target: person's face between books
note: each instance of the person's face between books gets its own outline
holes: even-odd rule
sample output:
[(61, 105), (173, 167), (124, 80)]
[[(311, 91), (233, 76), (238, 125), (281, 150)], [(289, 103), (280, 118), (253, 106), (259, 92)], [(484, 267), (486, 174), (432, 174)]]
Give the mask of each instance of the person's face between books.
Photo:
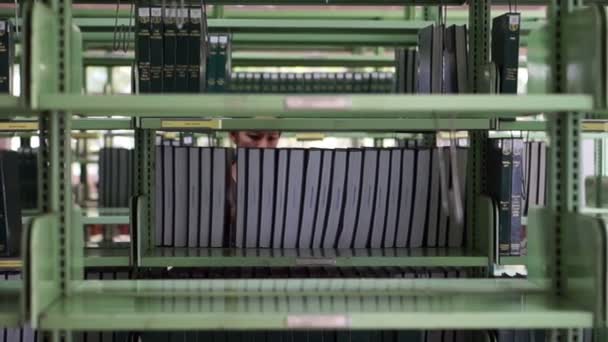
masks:
[(276, 131), (241, 131), (237, 132), (232, 132), (230, 135), (232, 140), (237, 147), (252, 148), (276, 148), (280, 137), (280, 132)]

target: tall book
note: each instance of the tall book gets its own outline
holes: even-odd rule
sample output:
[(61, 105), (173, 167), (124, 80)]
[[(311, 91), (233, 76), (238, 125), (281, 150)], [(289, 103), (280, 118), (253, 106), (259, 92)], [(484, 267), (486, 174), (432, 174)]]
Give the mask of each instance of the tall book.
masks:
[(209, 56), (207, 62), (206, 75), (206, 92), (217, 92), (217, 78), (218, 68), (217, 70), (218, 62), (218, 56), (219, 48), (218, 50), (219, 37), (216, 35), (210, 35), (208, 39)]
[(456, 56), (456, 25), (451, 25), (445, 29), (444, 40), (444, 62), (443, 77), (444, 81), (442, 91), (444, 93), (457, 93), (458, 91), (457, 71)]
[(286, 222), (285, 221), (285, 217), (287, 193), (287, 185), (288, 175), (290, 174), (289, 163), (289, 151), (286, 149), (282, 149), (278, 151), (278, 160), (275, 196), (275, 209), (273, 231), (273, 239), (272, 248), (282, 248), (283, 244), (283, 236), (285, 229)]
[(393, 247), (408, 247), (410, 239), (410, 232), (412, 224), (412, 211), (415, 198), (414, 187), (416, 183), (416, 174), (417, 164), (416, 151), (412, 149), (406, 149), (402, 151), (401, 164), (401, 169), (400, 194), (398, 212), (396, 238), (394, 242), (395, 246)]
[(313, 241), (312, 248), (321, 248), (327, 220), (330, 209), (330, 196), (331, 180), (333, 165), (333, 158), (334, 154), (333, 150), (323, 150), (323, 156), (321, 170), (320, 182), (317, 203), (316, 220), (315, 218)]
[(188, 214), (188, 240), (187, 247), (198, 247), (199, 223), (200, 208), (199, 207), (200, 199), (202, 195), (200, 185), (201, 172), (200, 163), (200, 148), (192, 146), (188, 148), (188, 203), (189, 207)]
[(514, 139), (512, 142), (512, 171), (511, 194), (511, 235), (510, 254), (515, 256), (520, 255), (520, 246), (522, 235), (522, 223), (521, 225), (522, 208), (523, 170), (522, 159), (524, 151), (524, 142), (520, 139)]
[(296, 248), (298, 241), (298, 232), (300, 228), (302, 205), (304, 174), (306, 167), (306, 151), (295, 149), (290, 151), (288, 184), (287, 191), (287, 197), (285, 213), (285, 222), (283, 238), (283, 248)]
[(262, 153), (262, 196), (261, 203), (260, 226), (259, 242), (258, 247), (263, 248), (270, 248), (272, 244), (272, 233), (274, 212), (275, 192), (276, 153), (277, 149), (264, 149)]
[(1, 151), (0, 154), (0, 256), (16, 256), (20, 253), (21, 239), (21, 219), (20, 196), (20, 191), (18, 169), (18, 156), (16, 152), (10, 151)]
[(417, 93), (432, 93), (432, 59), (434, 26), (432, 24), (431, 26), (421, 29), (418, 34), (418, 39), (419, 55), (418, 66)]
[(371, 233), (371, 228), (373, 213), (375, 202), (376, 174), (378, 166), (378, 149), (368, 149), (364, 151), (363, 168), (363, 174), (360, 187), (360, 191), (359, 212), (357, 222), (353, 247), (356, 248), (367, 248)]
[(492, 139), (490, 145), (490, 153), (494, 155), (492, 166), (487, 170), (491, 172), (488, 179), (492, 180), (490, 186), (491, 195), (497, 201), (499, 208), (499, 229), (498, 233), (499, 243), (499, 251), (500, 255), (509, 255), (511, 242), (511, 208), (512, 156), (512, 149), (513, 143), (511, 139)]
[(261, 173), (261, 162), (262, 153), (261, 149), (247, 149), (248, 156), (247, 167), (247, 212), (245, 226), (245, 247), (250, 248), (258, 247), (258, 233), (260, 215), (261, 187), (262, 174)]
[[(160, 145), (162, 139), (158, 139), (157, 144), (155, 147), (155, 190), (154, 194), (155, 198), (155, 218), (154, 216), (155, 224), (155, 245), (162, 245), (163, 238), (164, 216), (164, 183), (163, 164), (164, 166), (163, 157), (163, 146)], [(102, 160), (100, 150), (100, 163)]]
[(138, 93), (146, 93), (150, 92), (150, 62), (151, 58), (150, 45), (150, 7), (139, 7), (136, 25), (136, 56), (138, 71), (137, 75), (138, 77)]
[(229, 155), (229, 150), (224, 148), (214, 148), (213, 153), (213, 165), (212, 206), (211, 237), (211, 247), (226, 247), (226, 225), (228, 213), (226, 202), (226, 193), (228, 189), (227, 183), (230, 178), (230, 171), (231, 159)]
[(391, 151), (387, 149), (380, 150), (377, 172), (377, 179), (376, 183), (375, 206), (373, 216), (373, 222), (371, 232), (371, 237), (370, 248), (379, 248), (383, 247), (383, 240), (386, 230), (385, 226), (387, 213), (387, 205), (390, 191), (389, 190), (389, 179), (391, 178), (390, 171), (392, 170), (391, 157)]
[(442, 93), (443, 89), (444, 65), (444, 39), (445, 25), (438, 25), (433, 28), (432, 50), (431, 69), (431, 93)]
[(302, 218), (298, 238), (298, 248), (312, 248), (314, 224), (316, 214), (319, 189), (323, 150), (314, 149), (308, 151), (308, 160), (306, 168), (306, 173), (304, 185), (304, 193), (302, 214)]
[(247, 151), (244, 147), (237, 150), (237, 190), (236, 231), (234, 239), (236, 248), (241, 248), (245, 246), (245, 242), (247, 211), (247, 157)]
[(358, 211), (361, 194), (361, 177), (363, 162), (363, 152), (359, 150), (350, 150), (348, 154), (347, 184), (344, 206), (344, 217), (339, 235), (337, 248), (351, 248), (354, 239), (355, 229), (358, 217)]
[(189, 11), (188, 32), (189, 33), (188, 40), (188, 93), (198, 93), (204, 90), (204, 87), (201, 87), (201, 80), (204, 80), (203, 74), (204, 68), (203, 70), (204, 64), (200, 62), (203, 60), (202, 56), (203, 52), (201, 48), (201, 28), (200, 30), (202, 13), (200, 8), (190, 8)]
[(439, 156), (438, 149), (436, 148), (430, 150), (431, 154), (431, 164), (429, 198), (428, 204), (426, 224), (426, 247), (437, 247), (439, 231), (438, 228), (438, 222), (440, 206), (440, 190), (441, 192), (439, 174)]
[(190, 29), (188, 9), (186, 8), (179, 8), (177, 14), (180, 25), (176, 25), (177, 32), (176, 33), (176, 48), (175, 71), (174, 86), (175, 92), (186, 93), (189, 91), (188, 86), (189, 50), (189, 27)]
[(519, 56), (520, 13), (506, 13), (493, 19), (492, 24), (492, 60), (497, 66), (500, 78), (500, 93), (506, 93), (517, 94), (517, 89), (518, 70)]
[(432, 171), (431, 166), (431, 149), (418, 149), (416, 155), (415, 198), (412, 211), (409, 246), (411, 248), (416, 248), (423, 247), (426, 227), (425, 223), (428, 207), (428, 198), (430, 186), (431, 176)]
[(177, 53), (177, 8), (173, 7), (165, 7), (163, 13), (163, 88), (163, 92), (175, 92), (175, 73)]
[[(217, 56), (215, 66), (216, 84), (216, 92), (225, 92), (230, 76), (230, 55), (231, 53), (229, 36), (226, 34), (218, 36), (217, 49)], [(257, 83), (260, 88), (257, 88), (256, 92), (260, 92), (261, 84)], [(262, 76), (258, 76), (258, 80), (260, 80)]]
[(179, 146), (174, 148), (174, 161), (173, 165), (174, 189), (174, 215), (173, 219), (174, 233), (174, 247), (186, 247), (188, 239), (188, 210), (189, 206), (188, 199), (188, 180), (189, 176), (188, 157), (188, 147)]
[(391, 248), (395, 247), (396, 236), (400, 202), (401, 184), (402, 180), (401, 175), (401, 166), (402, 150), (397, 148), (391, 150), (389, 192), (388, 205), (386, 218), (384, 239), (382, 248)]
[(159, 93), (163, 92), (163, 55), (164, 51), (163, 44), (163, 15), (161, 7), (152, 7), (151, 10), (150, 20), (151, 24), (150, 41), (150, 92), (155, 93)]
[(334, 248), (337, 240), (342, 219), (347, 184), (347, 172), (348, 154), (347, 150), (336, 150), (334, 153), (333, 166), (331, 182), (330, 198), (329, 203), (330, 204), (325, 231), (322, 238), (322, 248)]
[(455, 35), (456, 66), (457, 88), (458, 93), (467, 93), (469, 88), (468, 59), (468, 54), (467, 33), (467, 29), (465, 25), (460, 26), (456, 26), (454, 35)]
[(199, 225), (197, 231), (197, 239), (198, 247), (206, 248), (211, 246), (212, 216), (212, 188), (213, 166), (213, 157), (212, 159), (213, 148), (208, 147), (204, 147), (200, 149), (199, 178), (200, 176), (199, 184), (200, 188), (199, 197), (199, 209), (198, 213), (199, 217)]
[(163, 216), (164, 220), (163, 227), (163, 233), (162, 246), (173, 246), (174, 240), (173, 230), (174, 204), (174, 172), (173, 174), (174, 147), (166, 144), (163, 148), (163, 180), (164, 178), (163, 187), (164, 187), (163, 194), (164, 197), (163, 202)]

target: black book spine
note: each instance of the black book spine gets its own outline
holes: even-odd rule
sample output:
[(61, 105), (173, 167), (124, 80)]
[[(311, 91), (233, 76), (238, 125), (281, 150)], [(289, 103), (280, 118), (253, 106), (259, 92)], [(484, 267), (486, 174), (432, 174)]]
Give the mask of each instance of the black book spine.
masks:
[(506, 93), (517, 94), (517, 89), (519, 54), (520, 18), (520, 13), (507, 13), (493, 19), (492, 34), (492, 58), (497, 67), (500, 74), (500, 93)]
[(516, 256), (520, 255), (521, 250), (522, 230), (521, 218), (522, 206), (523, 172), (522, 157), (524, 149), (524, 142), (519, 139), (512, 140), (512, 171), (511, 194), (511, 241), (510, 254)]
[(164, 8), (163, 19), (163, 92), (176, 92), (175, 83), (175, 73), (177, 53), (177, 27), (176, 23), (177, 17), (177, 9), (172, 7)]
[(20, 195), (21, 191), (19, 183), (18, 166), (18, 156), (16, 152), (10, 151), (4, 151), (0, 156), (0, 255), (7, 256), (18, 256), (21, 243), (21, 218)]
[(155, 93), (159, 93), (163, 92), (163, 34), (162, 13), (162, 9), (159, 7), (152, 7), (151, 11), (150, 55), (150, 92)]
[(202, 13), (200, 8), (190, 8), (189, 13), (189, 29), (188, 58), (188, 92), (193, 93), (198, 93), (204, 90), (201, 86), (201, 78), (203, 74), (203, 71), (201, 67), (201, 56), (202, 52), (201, 47), (201, 32), (200, 27), (201, 23)]
[(12, 59), (12, 35), (11, 26), (10, 22), (6, 21), (0, 21), (0, 93), (10, 94), (11, 90), (11, 81)]
[(511, 233), (511, 206), (512, 158), (512, 139), (502, 139), (502, 152), (500, 160), (499, 185), (500, 185), (498, 197), (499, 207), (499, 251), (500, 255), (510, 255)]
[(137, 33), (136, 56), (138, 71), (138, 93), (149, 93), (151, 85), (150, 76), (150, 63), (151, 59), (150, 50), (150, 7), (138, 7), (137, 27), (136, 30)]
[(175, 77), (175, 92), (184, 93), (188, 92), (188, 75), (189, 59), (188, 61), (189, 53), (188, 49), (189, 47), (189, 18), (188, 9), (184, 8), (178, 10), (178, 18), (179, 22), (177, 26), (176, 41), (176, 54)]

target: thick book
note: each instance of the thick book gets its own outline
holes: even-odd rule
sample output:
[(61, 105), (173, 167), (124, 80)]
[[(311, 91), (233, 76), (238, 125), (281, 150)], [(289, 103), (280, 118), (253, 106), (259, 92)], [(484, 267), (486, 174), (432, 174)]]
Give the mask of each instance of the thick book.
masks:
[(418, 66), (417, 93), (432, 93), (432, 66), (433, 62), (432, 55), (433, 48), (434, 24), (420, 30), (418, 34), (418, 45), (419, 55)]
[(163, 228), (163, 235), (162, 246), (173, 246), (173, 230), (174, 200), (174, 178), (173, 174), (174, 146), (163, 146), (163, 164), (164, 194), (163, 205), (164, 211), (163, 215), (164, 219)]
[(237, 167), (236, 184), (237, 188), (236, 221), (236, 228), (234, 240), (234, 243), (237, 248), (245, 247), (246, 222), (248, 209), (247, 206), (247, 177), (247, 155), (248, 157), (247, 149), (243, 148), (239, 148), (237, 151)]
[(354, 240), (356, 223), (357, 225), (359, 203), (361, 195), (361, 177), (363, 162), (363, 151), (359, 150), (350, 150), (348, 153), (347, 184), (344, 206), (344, 217), (339, 235), (337, 248), (351, 248)]
[(163, 73), (163, 92), (176, 92), (175, 83), (175, 73), (177, 54), (177, 8), (173, 7), (165, 7), (163, 13)]
[(401, 184), (400, 188), (397, 224), (396, 239), (394, 243), (394, 247), (408, 247), (410, 239), (410, 232), (412, 224), (412, 214), (413, 204), (416, 199), (414, 191), (414, 187), (416, 183), (416, 151), (412, 149), (405, 149), (402, 151), (401, 162)]
[(367, 248), (370, 237), (373, 212), (375, 204), (376, 173), (378, 166), (378, 149), (366, 149), (363, 154), (363, 173), (360, 188), (360, 196), (357, 223), (355, 227), (353, 247), (356, 248)]
[(290, 151), (288, 184), (287, 191), (287, 197), (285, 215), (285, 222), (283, 240), (283, 248), (296, 248), (298, 241), (298, 231), (300, 226), (302, 205), (303, 187), (303, 174), (306, 167), (306, 150), (295, 149)]
[(547, 145), (543, 142), (539, 142), (539, 168), (538, 170), (539, 174), (537, 202), (537, 206), (542, 207), (546, 206), (547, 176)]
[(467, 93), (469, 86), (469, 78), (468, 67), (469, 63), (468, 58), (468, 49), (467, 38), (467, 29), (465, 25), (460, 26), (455, 26), (455, 39), (456, 61), (457, 93)]
[(186, 8), (179, 8), (177, 13), (178, 17), (178, 23), (176, 26), (176, 52), (174, 76), (174, 91), (180, 93), (188, 93), (188, 84), (189, 52), (188, 50), (189, 46), (189, 26), (190, 28), (188, 9)]
[[(229, 36), (227, 34), (223, 34), (218, 36), (217, 48), (217, 56), (215, 65), (216, 85), (216, 92), (225, 92), (228, 84), (230, 75), (229, 72), (231, 63), (230, 62), (230, 55), (231, 53)], [(260, 92), (261, 87), (261, 83), (258, 82), (258, 86), (256, 92)], [(258, 81), (261, 79), (261, 75), (258, 74)]]
[(306, 169), (306, 174), (304, 182), (304, 194), (302, 210), (302, 216), (298, 239), (298, 248), (311, 248), (313, 241), (313, 234), (317, 205), (320, 181), (320, 175), (322, 162), (323, 150), (313, 149), (308, 151), (308, 159)]
[[(450, 200), (448, 203), (448, 207), (450, 216), (449, 220), (448, 237), (448, 247), (463, 247), (465, 229), (464, 222), (466, 222), (464, 214), (465, 214), (466, 180), (467, 170), (468, 148), (457, 148), (456, 153), (456, 165), (450, 164), (453, 181), (451, 188)], [(462, 211), (462, 219), (459, 221), (456, 214), (456, 205), (459, 205)], [(458, 198), (455, 190), (457, 185), (454, 184), (457, 180), (461, 197)]]
[(385, 227), (385, 234), (382, 248), (391, 248), (395, 247), (398, 220), (400, 203), (401, 185), (402, 180), (401, 175), (401, 166), (402, 150), (397, 148), (391, 150), (390, 172), (388, 190), (389, 196), (387, 204), (388, 204)]
[(273, 231), (273, 239), (272, 248), (282, 248), (283, 244), (283, 234), (285, 230), (284, 228), (286, 223), (285, 220), (286, 202), (287, 196), (287, 185), (288, 175), (290, 174), (289, 165), (289, 156), (290, 158), (289, 150), (285, 149), (278, 150), (276, 185), (275, 198), (275, 209)]
[(522, 194), (523, 184), (522, 180), (523, 172), (522, 158), (524, 151), (524, 142), (520, 139), (514, 139), (512, 142), (512, 167), (511, 198), (511, 235), (510, 254), (516, 256), (520, 255), (520, 249), (522, 234), (522, 226), (521, 222), (522, 210)]
[(426, 247), (437, 247), (439, 231), (438, 230), (438, 222), (440, 206), (440, 193), (441, 189), (440, 185), (439, 164), (439, 156), (438, 149), (436, 148), (430, 150), (431, 154), (431, 162), (430, 180), (429, 197), (425, 230), (426, 228)]
[(262, 176), (261, 171), (262, 153), (261, 149), (254, 148), (246, 150), (248, 154), (247, 169), (247, 212), (245, 226), (245, 247), (250, 248), (254, 248), (258, 247), (258, 232), (260, 215), (261, 185)]
[(423, 247), (426, 227), (425, 223), (427, 215), (428, 205), (428, 198), (430, 186), (431, 176), (432, 171), (431, 166), (431, 149), (418, 149), (416, 155), (415, 197), (414, 199), (412, 216), (411, 221), (409, 248), (416, 248)]
[(150, 42), (150, 92), (155, 93), (159, 93), (163, 92), (163, 55), (164, 51), (163, 44), (163, 15), (161, 7), (152, 7), (150, 19), (151, 23)]
[(0, 93), (9, 94), (11, 93), (12, 79), (12, 73), (14, 60), (14, 52), (13, 29), (10, 22), (2, 20), (0, 23)]
[(270, 248), (272, 244), (272, 233), (274, 213), (275, 191), (275, 181), (276, 161), (277, 149), (262, 149), (262, 185), (261, 194), (262, 192), (259, 237), (259, 242), (258, 247), (263, 248)]
[(206, 92), (217, 92), (217, 83), (216, 85), (217, 77), (218, 53), (218, 49), (219, 37), (216, 35), (210, 35), (208, 38), (208, 49), (209, 47), (206, 74)]
[(370, 248), (379, 248), (383, 247), (383, 239), (385, 235), (386, 228), (385, 227), (387, 212), (387, 206), (390, 190), (389, 189), (390, 170), (392, 169), (391, 160), (391, 151), (387, 149), (380, 150), (377, 172), (376, 190), (375, 197), (375, 208), (373, 212), (373, 220), (371, 232), (371, 237)]
[(499, 93), (504, 93), (517, 94), (517, 89), (519, 54), (519, 47), (520, 25), (521, 17), (519, 13), (506, 13), (497, 17), (492, 20), (492, 52), (491, 50), (492, 60), (496, 65), (498, 69), (500, 81)]
[[(164, 216), (164, 180), (163, 167), (164, 163), (163, 158), (163, 147), (157, 144), (155, 147), (155, 188), (154, 192), (155, 200), (155, 209), (154, 213), (155, 229), (155, 245), (162, 245), (163, 238)], [(99, 158), (101, 163), (102, 160), (101, 149)]]
[(117, 182), (118, 203), (118, 207), (129, 207), (130, 192), (129, 181), (129, 176), (130, 172), (129, 168), (130, 150), (122, 148), (118, 150), (118, 172), (119, 176)]
[(136, 51), (135, 49), (138, 72), (137, 74), (138, 78), (138, 93), (146, 93), (150, 92), (150, 61), (151, 57), (150, 46), (150, 7), (139, 7), (136, 25)]
[(226, 219), (228, 215), (226, 196), (228, 189), (227, 182), (230, 176), (229, 173), (231, 163), (231, 159), (229, 155), (229, 150), (225, 148), (213, 148), (213, 161), (212, 204), (211, 237), (211, 247), (225, 247), (226, 231)]
[(18, 156), (16, 152), (10, 151), (1, 151), (0, 154), (0, 256), (18, 256), (20, 252), (21, 242), (21, 230), (22, 226), (21, 219), (20, 196), (20, 190), (18, 170)]
[(457, 69), (456, 58), (456, 28), (455, 24), (445, 28), (444, 39), (444, 55), (443, 84), (442, 93), (457, 93), (458, 91)]
[(199, 198), (199, 209), (198, 213), (199, 217), (199, 225), (197, 231), (197, 239), (198, 247), (206, 248), (211, 246), (212, 216), (212, 178), (213, 168), (212, 159), (213, 148), (207, 147), (200, 148), (199, 170), (199, 185), (200, 189)]
[(525, 211), (527, 215), (529, 208), (533, 208), (537, 206), (538, 200), (539, 177), (540, 157), (540, 142), (529, 142), (529, 164), (528, 185), (526, 206)]
[(312, 248), (321, 248), (325, 231), (326, 224), (330, 207), (330, 197), (331, 179), (333, 167), (333, 157), (334, 155), (333, 150), (323, 150), (323, 156), (321, 166), (321, 172), (318, 192), (316, 216), (313, 231), (313, 239)]
[(496, 200), (499, 206), (499, 229), (498, 233), (499, 241), (499, 251), (500, 255), (510, 255), (511, 227), (511, 201), (512, 161), (512, 139), (492, 139), (490, 147), (490, 153), (494, 155), (493, 164), (489, 169), (493, 173), (488, 175), (492, 197)]
[(334, 248), (337, 240), (342, 221), (347, 183), (346, 182), (347, 178), (348, 152), (347, 150), (336, 150), (334, 153), (333, 166), (331, 182), (329, 206), (329, 211), (322, 241), (322, 248)]
[(188, 147), (188, 207), (189, 205), (188, 214), (188, 240), (187, 247), (198, 247), (199, 235), (199, 221), (200, 209), (199, 205), (201, 196), (202, 196), (200, 185), (201, 170), (200, 166), (200, 155), (201, 149), (197, 147)]
[(174, 247), (187, 247), (188, 235), (187, 229), (188, 223), (188, 174), (189, 170), (188, 165), (188, 147), (181, 147), (174, 147), (174, 162), (173, 166), (174, 188), (174, 215), (173, 219), (174, 231)]
[[(445, 175), (447, 180), (446, 189), (442, 189), (440, 185), (439, 200), (439, 214), (437, 242), (437, 247), (446, 247), (448, 244), (448, 228), (450, 213), (450, 209), (449, 211), (450, 204), (453, 200), (452, 190), (450, 189), (451, 169), (451, 162), (449, 147), (439, 147), (437, 150), (438, 156), (443, 162)], [(439, 172), (439, 166), (435, 169)], [(447, 203), (447, 209), (445, 206)]]
[(444, 35), (445, 29), (444, 25), (436, 25), (433, 29), (432, 49), (431, 54), (432, 57), (431, 62), (431, 93), (435, 94), (442, 93), (443, 89), (444, 65)]
[(201, 23), (202, 13), (200, 8), (190, 8), (189, 13), (188, 30), (189, 34), (188, 45), (188, 93), (198, 93), (204, 90), (204, 87), (201, 87), (201, 83), (204, 79), (204, 63), (200, 62), (205, 60), (203, 57), (204, 52), (201, 48)]
[(120, 174), (119, 163), (119, 148), (110, 148), (110, 159), (109, 163), (110, 167), (110, 175), (109, 179), (110, 189), (110, 207), (120, 207), (119, 198), (119, 179), (124, 176)]

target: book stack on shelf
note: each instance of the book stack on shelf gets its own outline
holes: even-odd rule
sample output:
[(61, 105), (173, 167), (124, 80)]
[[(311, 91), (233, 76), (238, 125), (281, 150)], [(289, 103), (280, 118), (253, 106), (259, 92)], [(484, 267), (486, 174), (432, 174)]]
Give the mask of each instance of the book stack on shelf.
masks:
[(415, 93), (416, 91), (418, 68), (418, 52), (416, 48), (395, 48), (395, 92), (400, 93)]
[(133, 181), (133, 150), (124, 148), (105, 147), (100, 149), (99, 154), (99, 177), (98, 186), (99, 206), (103, 208), (124, 208), (129, 207), (129, 203)]
[(137, 7), (136, 44), (137, 77), (134, 77), (137, 93), (181, 93), (224, 92), (228, 88), (231, 66), (231, 46), (229, 34), (212, 35), (206, 36), (202, 30), (203, 14), (200, 7), (180, 8), (172, 7)]
[(389, 93), (393, 92), (394, 86), (394, 73), (384, 72), (336, 72), (292, 73), (283, 73), (237, 72), (232, 75), (231, 82), (230, 91), (238, 93), (330, 93)]
[(490, 139), (489, 144), (488, 164), (487, 173), (489, 195), (493, 198), (498, 209), (498, 240), (499, 256), (518, 256), (526, 254), (527, 244), (526, 226), (522, 222), (522, 218), (527, 216), (528, 209), (534, 207), (543, 207), (546, 203), (546, 144), (542, 142), (525, 142), (521, 139)]

